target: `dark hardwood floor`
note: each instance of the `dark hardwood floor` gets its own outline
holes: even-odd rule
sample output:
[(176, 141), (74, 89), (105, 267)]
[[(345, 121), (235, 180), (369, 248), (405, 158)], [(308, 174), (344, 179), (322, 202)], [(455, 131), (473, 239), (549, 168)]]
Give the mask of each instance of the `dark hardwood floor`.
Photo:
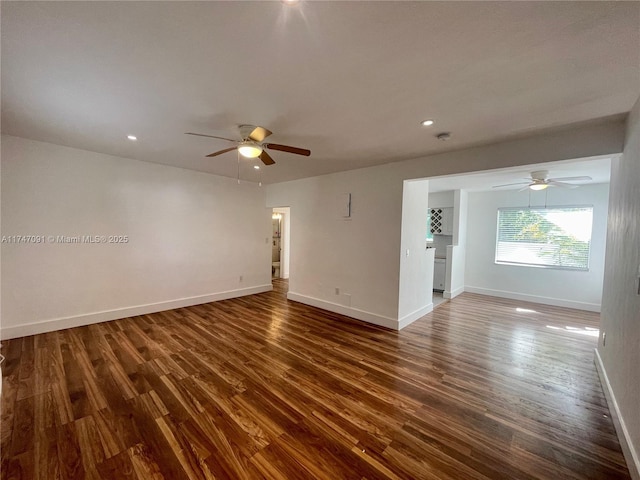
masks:
[(6, 341), (4, 348), (1, 439), (2, 479), (259, 479), (600, 479), (629, 478), (592, 359), (597, 337), (588, 335), (599, 324), (597, 314), (468, 294), (456, 298), (398, 333), (285, 300), (285, 283), (277, 281), (274, 292)]

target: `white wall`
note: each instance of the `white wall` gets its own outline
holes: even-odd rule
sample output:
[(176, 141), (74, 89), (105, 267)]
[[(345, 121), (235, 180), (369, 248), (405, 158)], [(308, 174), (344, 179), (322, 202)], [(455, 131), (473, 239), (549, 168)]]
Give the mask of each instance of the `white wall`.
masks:
[(435, 251), (435, 257), (445, 258), (447, 254), (447, 247), (453, 244), (453, 237), (450, 235), (445, 235), (433, 234), (433, 242), (431, 242), (430, 246), (434, 247)]
[(445, 208), (449, 207), (453, 208), (454, 204), (454, 190), (449, 191), (429, 193), (429, 204), (430, 208)]
[(519, 192), (515, 190), (492, 192), (469, 193), (469, 204), (467, 230), (467, 243), (465, 291), (594, 311), (600, 311), (602, 294), (609, 186), (604, 184), (582, 186), (576, 189), (550, 188), (545, 191), (531, 192), (531, 206), (543, 206), (548, 191), (547, 206), (572, 205), (593, 205), (594, 211), (589, 271), (576, 271), (495, 264), (495, 253), (498, 207), (528, 206), (529, 202), (529, 191)]
[[(640, 479), (640, 281), (640, 98), (629, 116), (624, 154), (621, 159), (613, 161), (612, 170), (608, 228), (600, 336), (596, 357), (604, 389), (607, 395), (627, 462), (633, 478)], [(602, 340), (606, 332), (606, 345)]]
[[(403, 180), (537, 163), (620, 153), (624, 143), (624, 123), (615, 119), (595, 124), (583, 125), (484, 146), (379, 166), (271, 185), (267, 185), (267, 206), (272, 207), (287, 205), (291, 207), (291, 260), (289, 298), (374, 323), (398, 329), (399, 283), (400, 266), (398, 259), (400, 244)], [(353, 218), (347, 221), (340, 219), (336, 203), (342, 193), (353, 193)], [(322, 161), (319, 154), (315, 161)]]
[(426, 180), (404, 181), (402, 212), (400, 263), (399, 302), (397, 317), (400, 329), (433, 310), (432, 296), (434, 267), (433, 259), (434, 255), (434, 249), (426, 249), (427, 219), (429, 208), (429, 182)]
[(453, 245), (448, 247), (447, 258), (447, 270), (445, 290), (443, 293), (443, 298), (453, 298), (464, 292), (465, 288), (466, 253), (467, 235), (468, 209), (468, 192), (461, 190), (457, 190), (454, 192), (454, 200), (453, 221), (454, 225), (453, 232)]
[[(1, 330), (2, 324), (2, 308), (1, 293), (0, 296), (0, 340), (3, 338)], [(0, 396), (1, 398), (2, 392), (2, 388), (3, 380), (4, 379), (0, 378)], [(0, 177), (1, 179), (2, 161), (2, 156), (0, 153)], [(1, 224), (2, 215), (1, 212), (1, 208), (0, 209), (0, 237), (2, 233)], [(0, 285), (2, 284), (1, 277), (2, 268), (1, 265), (1, 260), (0, 263)], [(0, 377), (2, 376), (2, 362), (0, 362)], [(2, 182), (0, 180), (0, 200), (1, 198), (1, 189), (2, 191), (1, 184)], [(1, 248), (0, 249), (0, 260), (2, 256)], [(0, 360), (4, 361), (4, 357), (0, 357)], [(0, 207), (1, 207), (1, 200), (0, 201)]]
[(2, 337), (13, 337), (216, 300), (270, 289), (270, 211), (264, 207), (265, 191), (257, 186), (207, 174), (95, 153), (8, 136), (2, 136), (2, 235), (76, 236), (81, 235), (127, 235), (128, 244), (63, 244), (48, 240), (40, 244), (2, 244)]
[[(270, 185), (267, 189), (267, 206), (289, 205), (291, 210), (291, 243), (290, 276), (288, 298), (392, 328), (397, 328), (399, 273), (398, 253), (400, 245), (403, 182), (395, 173), (393, 167), (382, 166)], [(343, 194), (351, 193), (351, 218), (342, 218)]]
[(462, 246), (466, 245), (468, 212), (468, 192), (464, 190), (454, 190), (453, 227), (453, 244)]

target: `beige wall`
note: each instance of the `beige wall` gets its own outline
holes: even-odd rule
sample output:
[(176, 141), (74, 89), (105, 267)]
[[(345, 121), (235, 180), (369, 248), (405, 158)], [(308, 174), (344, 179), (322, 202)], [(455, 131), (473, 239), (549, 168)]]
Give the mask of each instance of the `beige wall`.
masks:
[[(29, 235), (46, 237), (42, 243), (2, 243), (2, 337), (9, 338), (222, 299), (271, 289), (270, 268), (270, 210), (265, 208), (264, 190), (253, 184), (239, 184), (233, 179), (3, 135), (2, 140), (2, 236)], [(122, 236), (122, 243), (62, 243), (57, 236)]]
[[(601, 333), (597, 350), (601, 376), (605, 390), (609, 395), (609, 405), (612, 411), (617, 411), (620, 422), (616, 425), (619, 435), (626, 439), (627, 446), (625, 454), (630, 470), (635, 470), (635, 478), (639, 478), (640, 434), (640, 297), (638, 293), (640, 270), (640, 99), (629, 116), (623, 157), (613, 162), (610, 189), (609, 213), (601, 323)], [(606, 344), (602, 339), (606, 333)]]

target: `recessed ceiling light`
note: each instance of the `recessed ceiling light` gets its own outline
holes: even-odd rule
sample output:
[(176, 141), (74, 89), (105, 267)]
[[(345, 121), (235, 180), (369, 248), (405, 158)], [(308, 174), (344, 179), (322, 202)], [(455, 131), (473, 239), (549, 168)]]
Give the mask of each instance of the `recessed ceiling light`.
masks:
[(421, 122), (422, 127), (423, 126), (430, 126), (434, 124), (434, 121), (432, 120), (425, 120)]
[(257, 170), (261, 169), (260, 168), (260, 166), (259, 165), (255, 165), (253, 168)]
[(137, 137), (133, 135), (129, 135), (126, 137), (130, 140), (135, 141), (137, 140)]
[(299, 0), (282, 0), (283, 3), (287, 5), (293, 5), (299, 3)]

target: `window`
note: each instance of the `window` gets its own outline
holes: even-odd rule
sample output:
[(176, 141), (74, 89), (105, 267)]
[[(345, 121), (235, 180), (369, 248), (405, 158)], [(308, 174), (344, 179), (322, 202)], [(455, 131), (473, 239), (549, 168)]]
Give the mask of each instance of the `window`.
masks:
[(502, 208), (498, 210), (498, 226), (495, 263), (582, 270), (588, 270), (593, 213), (593, 207), (589, 206), (573, 207), (525, 208)]
[(430, 208), (427, 217), (427, 226), (426, 241), (428, 242), (432, 242), (434, 241), (433, 234), (431, 231), (431, 211)]

